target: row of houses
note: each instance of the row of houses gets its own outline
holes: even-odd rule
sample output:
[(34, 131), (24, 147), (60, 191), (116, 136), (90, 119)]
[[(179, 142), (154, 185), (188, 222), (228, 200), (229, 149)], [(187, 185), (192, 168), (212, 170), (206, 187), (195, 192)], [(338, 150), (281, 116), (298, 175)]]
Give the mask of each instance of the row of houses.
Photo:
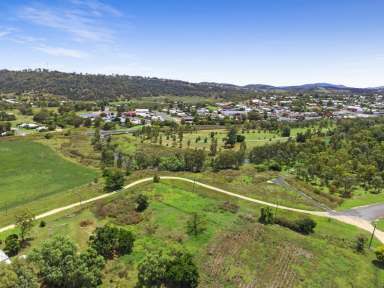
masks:
[(88, 118), (92, 120), (99, 118), (103, 119), (105, 122), (109, 122), (116, 121), (122, 124), (129, 122), (132, 124), (137, 125), (146, 124), (152, 121), (164, 121), (164, 118), (160, 115), (158, 115), (154, 112), (152, 112), (148, 109), (137, 109), (120, 113), (115, 112), (111, 112), (107, 107), (104, 111), (99, 111), (90, 113), (80, 114), (80, 117), (84, 118)]

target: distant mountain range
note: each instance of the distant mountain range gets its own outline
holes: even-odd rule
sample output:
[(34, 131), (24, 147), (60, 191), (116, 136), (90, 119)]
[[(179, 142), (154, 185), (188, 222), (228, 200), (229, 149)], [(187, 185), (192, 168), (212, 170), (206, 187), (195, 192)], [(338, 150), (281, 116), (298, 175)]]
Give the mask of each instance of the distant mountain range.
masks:
[(360, 93), (364, 94), (375, 93), (384, 93), (384, 87), (370, 88), (356, 88), (326, 83), (322, 83), (308, 84), (296, 86), (286, 86), (280, 87), (261, 84), (255, 84), (240, 86), (231, 84), (206, 82), (198, 83), (192, 83), (184, 81), (146, 77), (119, 75), (97, 75), (89, 74), (67, 73), (57, 71), (39, 70), (28, 70), (18, 71), (0, 70), (0, 93), (14, 93), (19, 94), (28, 93), (47, 94), (60, 96), (75, 100), (92, 100), (126, 98), (131, 98), (166, 95), (177, 96), (193, 96), (223, 98), (244, 97), (251, 97), (256, 94), (262, 92), (272, 93), (276, 92), (299, 93), (307, 92), (326, 93)]
[(384, 91), (384, 86), (380, 87), (362, 88), (349, 87), (344, 85), (340, 85), (328, 83), (314, 83), (312, 84), (307, 84), (291, 86), (274, 86), (262, 84), (252, 84), (239, 87), (251, 90), (258, 91), (271, 91), (275, 90), (294, 91), (298, 92), (299, 91), (306, 91), (323, 90), (352, 92), (356, 92), (363, 91), (361, 92), (380, 91)]

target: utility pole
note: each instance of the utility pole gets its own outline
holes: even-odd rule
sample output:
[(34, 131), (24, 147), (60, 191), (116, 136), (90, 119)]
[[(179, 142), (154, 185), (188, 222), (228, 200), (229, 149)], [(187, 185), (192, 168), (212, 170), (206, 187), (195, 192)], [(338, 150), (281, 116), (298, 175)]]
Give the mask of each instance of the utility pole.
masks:
[(374, 227), (373, 231), (371, 235), (369, 246), (369, 250), (371, 247), (371, 246), (376, 229), (377, 225), (377, 224), (378, 223), (374, 222)]

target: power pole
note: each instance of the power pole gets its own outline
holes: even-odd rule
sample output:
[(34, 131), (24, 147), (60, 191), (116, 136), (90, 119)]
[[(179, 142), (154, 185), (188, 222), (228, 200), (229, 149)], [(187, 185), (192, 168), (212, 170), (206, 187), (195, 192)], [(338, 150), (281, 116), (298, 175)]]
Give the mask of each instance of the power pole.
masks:
[(377, 224), (375, 221), (374, 226), (374, 228), (372, 233), (371, 236), (369, 246), (369, 250), (371, 247), (371, 246), (376, 229), (377, 225)]

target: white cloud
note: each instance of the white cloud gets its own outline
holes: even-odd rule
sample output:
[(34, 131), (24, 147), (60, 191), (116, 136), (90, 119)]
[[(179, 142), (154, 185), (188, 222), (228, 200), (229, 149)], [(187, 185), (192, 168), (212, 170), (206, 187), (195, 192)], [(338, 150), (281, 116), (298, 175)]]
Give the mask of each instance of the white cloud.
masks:
[(11, 33), (8, 31), (0, 31), (0, 37), (3, 37), (8, 35)]
[(122, 13), (118, 10), (111, 6), (101, 2), (102, 1), (94, 0), (71, 0), (72, 3), (77, 5), (86, 7), (87, 8), (96, 16), (101, 16), (105, 13), (115, 16), (122, 16)]
[(3, 37), (7, 36), (13, 32), (17, 30), (15, 28), (5, 27), (0, 27), (0, 38)]
[(60, 47), (40, 46), (38, 47), (34, 47), (35, 49), (50, 55), (55, 56), (65, 57), (76, 58), (84, 58), (90, 55), (82, 51), (71, 49), (64, 48)]
[(104, 27), (103, 23), (99, 21), (100, 16), (94, 16), (94, 11), (101, 11), (95, 8), (92, 10), (82, 7), (84, 9), (66, 9), (52, 8), (45, 6), (26, 6), (21, 9), (19, 16), (23, 19), (38, 25), (62, 31), (71, 35), (75, 40), (80, 41), (111, 42), (114, 34), (110, 29)]

